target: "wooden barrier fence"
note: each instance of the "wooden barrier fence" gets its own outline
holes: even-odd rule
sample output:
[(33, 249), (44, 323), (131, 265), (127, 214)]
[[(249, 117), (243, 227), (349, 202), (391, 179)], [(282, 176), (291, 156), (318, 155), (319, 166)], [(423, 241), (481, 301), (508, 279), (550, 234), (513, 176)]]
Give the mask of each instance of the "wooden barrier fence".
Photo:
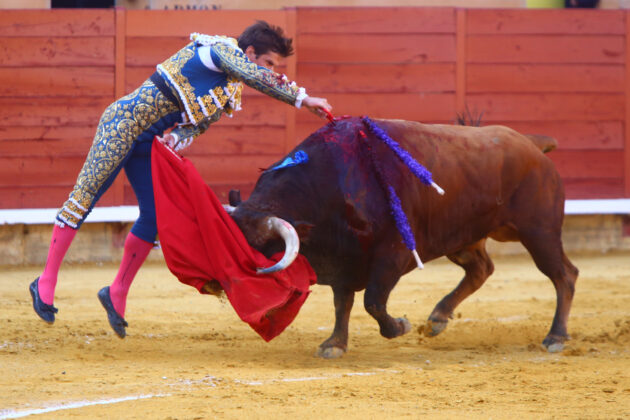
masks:
[[(134, 89), (153, 72), (155, 66), (183, 46), (190, 32), (235, 35), (258, 18), (282, 26), (295, 41), (297, 53), (280, 69), (314, 95), (327, 96), (337, 115), (368, 115), (375, 118), (399, 118), (427, 122), (450, 123), (466, 109), (483, 115), (484, 124), (505, 124), (523, 132), (547, 134), (558, 138), (561, 147), (550, 154), (565, 182), (568, 198), (630, 198), (630, 56), (626, 48), (630, 38), (629, 12), (614, 10), (556, 10), (421, 8), (300, 8), (280, 10), (248, 11), (48, 10), (0, 11), (0, 208), (35, 208), (58, 207), (70, 191), (90, 144), (100, 115), (110, 102)], [(296, 110), (246, 88), (243, 111), (212, 126), (185, 152), (222, 199), (230, 188), (240, 188), (247, 196), (261, 169), (277, 160), (324, 123), (308, 112)], [(136, 204), (132, 192), (122, 176), (98, 205)]]

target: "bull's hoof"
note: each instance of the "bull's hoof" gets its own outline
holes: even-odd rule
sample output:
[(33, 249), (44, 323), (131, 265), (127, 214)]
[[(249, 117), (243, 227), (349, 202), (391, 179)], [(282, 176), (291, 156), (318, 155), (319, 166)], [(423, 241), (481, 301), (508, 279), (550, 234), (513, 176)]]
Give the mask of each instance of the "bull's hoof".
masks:
[(555, 353), (562, 352), (564, 348), (564, 342), (567, 338), (563, 337), (548, 335), (544, 340), (542, 344), (545, 349), (550, 353)]
[(428, 319), (425, 326), (424, 331), (425, 336), (430, 337), (434, 337), (441, 333), (446, 327), (449, 321), (439, 321)]
[(328, 347), (324, 348), (320, 346), (317, 351), (316, 355), (317, 357), (321, 357), (325, 359), (334, 359), (342, 357), (345, 352), (345, 350), (339, 347)]
[(411, 323), (404, 317), (400, 318), (397, 318), (396, 320), (402, 328), (402, 331), (400, 335), (402, 335), (406, 334), (411, 331), (412, 327)]

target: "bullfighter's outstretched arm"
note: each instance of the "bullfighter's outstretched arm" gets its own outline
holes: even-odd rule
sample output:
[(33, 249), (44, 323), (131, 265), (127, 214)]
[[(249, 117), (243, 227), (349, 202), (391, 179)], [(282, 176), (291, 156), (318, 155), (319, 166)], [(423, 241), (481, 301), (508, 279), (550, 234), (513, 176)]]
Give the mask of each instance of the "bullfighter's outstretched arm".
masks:
[(230, 76), (263, 93), (269, 96), (300, 108), (302, 102), (307, 96), (305, 89), (300, 87), (294, 82), (289, 81), (285, 75), (276, 73), (264, 67), (259, 66), (248, 59), (245, 53), (226, 44), (216, 44), (212, 46), (211, 53), (212, 60), (218, 68), (222, 70)]

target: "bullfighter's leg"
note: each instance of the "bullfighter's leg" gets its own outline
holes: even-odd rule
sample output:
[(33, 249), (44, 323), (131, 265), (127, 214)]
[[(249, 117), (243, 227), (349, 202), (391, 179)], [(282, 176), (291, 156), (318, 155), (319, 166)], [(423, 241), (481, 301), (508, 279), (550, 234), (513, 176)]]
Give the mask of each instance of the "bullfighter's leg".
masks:
[(485, 246), (486, 238), (468, 246), (456, 253), (447, 256), (448, 258), (456, 264), (462, 267), (465, 271), (465, 275), (456, 288), (443, 298), (435, 307), (428, 319), (424, 331), (425, 335), (431, 337), (435, 336), (444, 330), (455, 309), (459, 304), (483, 285), (486, 280), (494, 271), (494, 266), (486, 251)]
[(564, 342), (570, 338), (567, 332), (567, 323), (574, 294), (575, 286), (579, 271), (570, 261), (564, 253), (559, 232), (555, 233), (541, 228), (530, 231), (520, 231), (522, 243), (530, 253), (540, 271), (551, 279), (555, 287), (557, 298), (556, 310), (551, 328), (543, 342), (543, 346), (550, 352), (560, 352), (564, 347)]
[(320, 345), (317, 352), (317, 355), (324, 358), (339, 358), (347, 349), (349, 320), (351, 311), (354, 301), (354, 290), (350, 290), (345, 288), (333, 288), (335, 311), (335, 323), (334, 330), (331, 336)]
[(386, 307), (389, 295), (400, 278), (400, 269), (393, 263), (388, 264), (381, 261), (374, 266), (370, 271), (370, 278), (366, 287), (364, 297), (364, 305), (367, 312), (376, 319), (379, 325), (381, 335), (386, 338), (394, 338), (405, 334), (411, 330), (411, 323), (405, 318), (394, 318), (389, 315)]

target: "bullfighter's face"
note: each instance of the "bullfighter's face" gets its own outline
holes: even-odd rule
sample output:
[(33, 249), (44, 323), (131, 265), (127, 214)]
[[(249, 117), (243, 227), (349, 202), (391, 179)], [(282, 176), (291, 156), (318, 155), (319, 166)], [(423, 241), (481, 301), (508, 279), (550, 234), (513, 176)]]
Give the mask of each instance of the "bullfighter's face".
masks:
[(266, 53), (262, 54), (256, 54), (254, 47), (250, 45), (246, 48), (245, 53), (249, 60), (258, 65), (266, 68), (273, 71), (275, 67), (279, 65), (281, 60), (281, 56), (277, 53), (271, 50)]

